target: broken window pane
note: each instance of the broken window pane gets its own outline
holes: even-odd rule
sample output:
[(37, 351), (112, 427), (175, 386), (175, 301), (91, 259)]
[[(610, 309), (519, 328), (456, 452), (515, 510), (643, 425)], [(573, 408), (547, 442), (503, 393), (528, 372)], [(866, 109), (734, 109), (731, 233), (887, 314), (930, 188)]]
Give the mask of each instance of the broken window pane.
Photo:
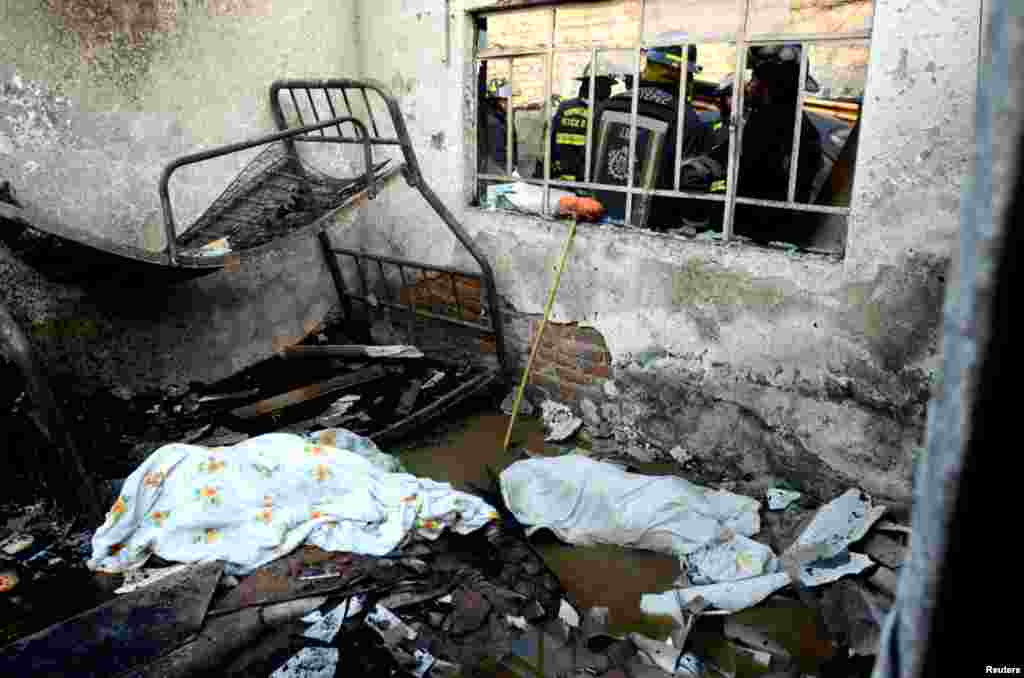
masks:
[(801, 0), (797, 3), (790, 0), (750, 0), (750, 15), (747, 26), (747, 35), (768, 34), (799, 34), (822, 33), (833, 34), (838, 33), (868, 31), (871, 27), (873, 8), (873, 0)]
[(556, 8), (555, 22), (555, 47), (574, 47), (594, 45), (608, 47), (634, 47), (639, 39), (641, 6), (639, 0), (616, 0), (618, 1)]
[(508, 152), (510, 146), (514, 149), (516, 143), (509, 144), (507, 118), (511, 93), (511, 61), (507, 59), (494, 59), (478, 62), (478, 172), (485, 174), (502, 175), (510, 175), (509, 160), (515, 154)]
[(734, 0), (647, 0), (644, 11), (643, 39), (645, 44), (664, 44), (670, 41), (685, 42), (695, 36), (734, 36), (740, 29), (743, 22), (742, 4)]
[(478, 31), (478, 56), (485, 57), (502, 52), (524, 52), (542, 50), (551, 44), (553, 26), (552, 10), (548, 9), (508, 12), (489, 15), (484, 19), (485, 25)]

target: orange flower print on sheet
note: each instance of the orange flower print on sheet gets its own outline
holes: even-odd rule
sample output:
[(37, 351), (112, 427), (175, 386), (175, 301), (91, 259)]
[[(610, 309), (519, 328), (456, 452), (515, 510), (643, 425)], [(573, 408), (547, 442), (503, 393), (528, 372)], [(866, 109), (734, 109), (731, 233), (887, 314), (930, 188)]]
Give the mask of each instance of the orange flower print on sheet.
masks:
[(203, 533), (193, 538), (193, 543), (198, 544), (202, 543), (213, 544), (219, 540), (221, 535), (219, 530), (212, 528), (208, 528), (203, 531)]
[(225, 467), (227, 463), (211, 455), (208, 459), (200, 463), (199, 468), (200, 472), (211, 473), (211, 474), (221, 472)]
[(264, 507), (257, 515), (256, 520), (265, 524), (266, 525), (270, 525), (273, 520), (273, 507)]
[(263, 498), (263, 508), (272, 508), (274, 504), (273, 501), (273, 497), (270, 495), (265, 495)]
[(198, 499), (206, 502), (212, 505), (219, 505), (222, 501), (218, 488), (207, 485), (200, 488), (196, 489), (195, 494)]
[(321, 464), (315, 467), (312, 471), (313, 477), (319, 482), (323, 482), (333, 477), (333, 473), (327, 465)]
[(158, 527), (162, 527), (164, 523), (169, 517), (171, 513), (170, 511), (153, 511), (149, 517), (150, 521)]
[(111, 557), (115, 557), (119, 555), (125, 547), (125, 543), (119, 542), (111, 545), (108, 549), (108, 555)]
[(106, 520), (111, 526), (116, 525), (127, 510), (128, 499), (122, 496), (119, 496), (108, 513)]
[(166, 473), (162, 471), (156, 471), (145, 474), (143, 481), (144, 486), (152, 488), (159, 488), (163, 483), (166, 477)]
[(331, 448), (320, 445), (310, 444), (305, 446), (305, 452), (308, 456), (319, 457), (329, 456)]

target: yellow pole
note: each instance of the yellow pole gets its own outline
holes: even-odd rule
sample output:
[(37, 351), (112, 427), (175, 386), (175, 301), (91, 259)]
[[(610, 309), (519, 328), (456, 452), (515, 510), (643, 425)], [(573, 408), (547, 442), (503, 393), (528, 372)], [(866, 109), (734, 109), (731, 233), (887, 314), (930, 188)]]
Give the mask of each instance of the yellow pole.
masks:
[(561, 256), (553, 285), (551, 289), (540, 327), (530, 354), (526, 368), (520, 381), (502, 451), (508, 451), (514, 423), (518, 413), (525, 388), (545, 327), (549, 317), (571, 245), (575, 235), (578, 220), (574, 217), (570, 226), (570, 231)]

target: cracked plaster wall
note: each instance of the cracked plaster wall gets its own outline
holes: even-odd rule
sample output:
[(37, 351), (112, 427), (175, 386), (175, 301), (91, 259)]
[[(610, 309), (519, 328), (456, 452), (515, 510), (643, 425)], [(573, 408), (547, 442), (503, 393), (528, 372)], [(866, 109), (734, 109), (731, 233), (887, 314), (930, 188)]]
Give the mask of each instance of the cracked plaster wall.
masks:
[[(160, 251), (164, 243), (157, 187), (162, 168), (176, 157), (215, 145), (238, 141), (274, 130), (268, 104), (268, 86), (281, 77), (325, 77), (355, 74), (359, 55), (350, 5), (329, 0), (308, 0), (301, 3), (265, 0), (42, 0), (35, 2), (0, 2), (0, 179), (10, 181), (19, 200), (53, 222), (119, 243)], [(132, 289), (119, 296), (50, 283), (0, 245), (0, 297), (31, 333), (49, 370), (103, 386), (117, 384), (138, 390), (217, 379), (274, 353), (277, 341), (295, 341), (335, 303), (334, 287), (315, 240), (307, 239), (263, 255), (239, 272), (229, 270), (169, 289)], [(186, 227), (256, 152), (212, 162), (203, 170), (187, 168), (173, 177), (171, 194), (179, 229)]]
[[(903, 506), (909, 501), (914, 448), (921, 444), (925, 404), (938, 373), (938, 324), (946, 276), (958, 229), (961, 186), (970, 169), (981, 6), (980, 0), (877, 0), (868, 87), (847, 252), (844, 260), (673, 238), (588, 225), (581, 227), (554, 307), (553, 320), (595, 327), (604, 337), (614, 360), (618, 398), (590, 389), (623, 430), (620, 443), (639, 455), (665, 456), (676, 443), (742, 476), (765, 472), (807, 482), (826, 494), (854, 482)], [(567, 233), (567, 225), (469, 207), (476, 150), (471, 21), (463, 10), (501, 5), (483, 0), (451, 2), (451, 63), (444, 63), (444, 3), (440, 0), (382, 0), (366, 12), (362, 26), (368, 75), (392, 84), (403, 105), (426, 178), (460, 219), (495, 268), (500, 293), (521, 314), (534, 317), (542, 311), (556, 260)], [(376, 205), (379, 230), (401, 234), (400, 252), (473, 268), (472, 263), (413, 191), (396, 191)], [(351, 237), (386, 246), (386, 239), (367, 230)], [(746, 427), (758, 433), (747, 437), (735, 433)]]

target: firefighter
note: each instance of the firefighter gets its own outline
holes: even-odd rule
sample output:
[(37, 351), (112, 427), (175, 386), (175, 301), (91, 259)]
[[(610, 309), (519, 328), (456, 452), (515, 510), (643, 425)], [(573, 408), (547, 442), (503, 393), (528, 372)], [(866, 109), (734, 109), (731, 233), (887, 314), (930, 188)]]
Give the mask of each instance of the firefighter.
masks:
[[(800, 45), (776, 45), (750, 48), (748, 55), (753, 73), (747, 88), (746, 98), (750, 111), (743, 130), (738, 192), (739, 196), (767, 200), (786, 201), (788, 196), (789, 169), (791, 161), (795, 115), (800, 86), (799, 80), (801, 51)], [(810, 118), (804, 112), (802, 120), (795, 197), (796, 202), (808, 203), (813, 182), (822, 165), (822, 148), (820, 136)]]
[[(796, 104), (799, 91), (800, 45), (778, 45), (767, 47), (751, 47), (748, 52), (748, 63), (752, 68), (752, 76), (745, 89), (746, 119), (743, 128), (737, 195), (742, 197), (785, 202), (788, 198), (788, 185)], [(704, 191), (721, 195), (726, 192), (726, 173), (729, 151), (729, 124), (733, 83), (730, 79), (717, 89), (721, 118), (708, 128), (707, 146), (703, 155), (683, 164), (684, 190)], [(816, 128), (805, 112), (802, 122), (795, 197), (795, 202), (808, 202), (816, 174), (822, 167), (822, 145)], [(778, 229), (778, 216), (755, 206), (737, 204), (735, 214), (736, 231), (755, 238), (767, 240), (786, 238)], [(702, 225), (720, 225), (723, 217), (723, 203), (709, 203), (688, 209), (687, 219)]]
[[(680, 82), (684, 63), (681, 46), (646, 50), (644, 54), (638, 93), (637, 134), (633, 158), (634, 186), (652, 189), (674, 189), (676, 130), (679, 113)], [(604, 184), (626, 186), (629, 170), (628, 156), (633, 92), (628, 91), (609, 98), (595, 113), (594, 164), (591, 181)], [(670, 229), (680, 225), (678, 207), (672, 198), (635, 196), (631, 224), (658, 229)], [(702, 152), (705, 142), (705, 129), (688, 100), (683, 107), (684, 120), (682, 157), (687, 158)], [(597, 195), (613, 220), (625, 220), (626, 194), (612, 191), (596, 191)], [(696, 46), (690, 45), (685, 63), (690, 75), (688, 79), (692, 86), (693, 75), (699, 72)]]
[[(589, 125), (589, 94), (590, 80), (588, 67), (583, 76), (574, 79), (581, 82), (577, 97), (561, 102), (551, 121), (551, 178), (556, 180), (581, 182), (585, 180), (585, 153), (586, 137)], [(616, 79), (610, 76), (600, 75), (594, 77), (595, 85), (595, 107), (609, 98)], [(539, 161), (535, 176), (543, 178), (543, 162)]]
[[(500, 79), (493, 79), (487, 85), (485, 96), (481, 99), (482, 115), (484, 127), (479, 133), (479, 168), (482, 173), (503, 175), (507, 174), (507, 124), (508, 116), (507, 105), (510, 89), (507, 81)], [(513, 170), (517, 165), (517, 135), (513, 128)]]

